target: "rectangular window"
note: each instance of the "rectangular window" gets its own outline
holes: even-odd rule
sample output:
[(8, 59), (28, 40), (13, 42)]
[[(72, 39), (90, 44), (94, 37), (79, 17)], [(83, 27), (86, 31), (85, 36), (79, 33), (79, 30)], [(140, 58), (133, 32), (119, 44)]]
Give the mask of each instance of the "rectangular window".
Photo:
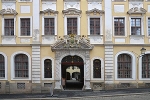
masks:
[(141, 35), (141, 18), (131, 18), (131, 35)]
[(67, 18), (67, 32), (68, 36), (70, 34), (76, 34), (77, 36), (77, 18)]
[(30, 18), (21, 18), (21, 36), (30, 36)]
[(54, 35), (55, 31), (55, 27), (54, 18), (45, 18), (44, 21), (44, 31), (45, 35)]
[(4, 22), (4, 32), (5, 36), (13, 36), (14, 34), (14, 19), (5, 19)]
[(124, 36), (125, 34), (125, 22), (124, 18), (114, 18), (114, 35), (117, 36)]
[(100, 35), (100, 18), (90, 18), (90, 34), (93, 35)]
[(150, 18), (148, 18), (148, 36), (150, 36)]

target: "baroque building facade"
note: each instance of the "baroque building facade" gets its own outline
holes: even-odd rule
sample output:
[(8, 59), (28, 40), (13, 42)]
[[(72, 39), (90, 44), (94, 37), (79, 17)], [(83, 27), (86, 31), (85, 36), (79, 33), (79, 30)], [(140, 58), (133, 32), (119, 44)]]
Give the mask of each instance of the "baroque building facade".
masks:
[[(0, 35), (1, 33), (0, 42), (0, 93), (44, 93), (49, 92), (49, 87), (53, 86), (54, 90), (63, 90), (63, 78), (68, 79), (66, 69), (72, 67), (78, 67), (81, 73), (78, 78), (80, 77), (79, 82), (82, 82), (82, 90), (95, 90), (114, 89), (150, 87), (150, 0), (0, 0)], [(140, 53), (141, 48), (146, 48), (146, 52), (143, 54)]]

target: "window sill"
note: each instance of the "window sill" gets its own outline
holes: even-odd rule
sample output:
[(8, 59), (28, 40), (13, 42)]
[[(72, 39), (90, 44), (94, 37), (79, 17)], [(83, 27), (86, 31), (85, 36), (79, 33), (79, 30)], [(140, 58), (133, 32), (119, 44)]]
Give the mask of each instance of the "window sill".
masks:
[(32, 38), (32, 36), (18, 36), (18, 38)]
[(13, 78), (10, 80), (32, 80), (29, 78)]
[(8, 80), (6, 78), (0, 77), (0, 80)]
[(136, 80), (132, 78), (117, 78), (114, 80), (119, 81), (123, 81), (126, 80), (124, 81), (131, 80)]
[(54, 80), (54, 78), (42, 78), (43, 82), (45, 80)]
[(5, 35), (1, 35), (3, 36), (1, 37), (8, 38), (16, 37), (16, 35), (9, 36)]

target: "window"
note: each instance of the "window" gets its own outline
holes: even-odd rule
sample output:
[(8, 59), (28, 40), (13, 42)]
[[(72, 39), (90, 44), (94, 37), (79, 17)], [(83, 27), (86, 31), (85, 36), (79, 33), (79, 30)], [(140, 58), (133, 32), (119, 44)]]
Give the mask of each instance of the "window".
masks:
[(4, 35), (7, 36), (13, 36), (14, 34), (14, 19), (4, 19)]
[(44, 78), (52, 78), (52, 61), (50, 59), (46, 59), (45, 61), (44, 59)]
[(131, 35), (141, 35), (141, 18), (131, 18)]
[(142, 58), (142, 78), (150, 78), (150, 54), (145, 54)]
[(115, 34), (113, 35), (120, 36), (120, 35), (123, 36), (125, 35), (125, 23), (124, 18), (114, 18), (114, 32)]
[(150, 18), (148, 18), (148, 36), (150, 36)]
[(90, 34), (93, 35), (100, 35), (100, 18), (90, 18)]
[(99, 59), (95, 59), (93, 62), (93, 78), (101, 78), (101, 61)]
[(5, 75), (5, 62), (4, 57), (1, 53), (0, 55), (0, 77), (3, 77), (4, 79)]
[(72, 33), (77, 35), (77, 18), (67, 18), (67, 32), (68, 36), (69, 34), (73, 34)]
[(22, 18), (20, 19), (21, 21), (21, 36), (30, 36), (30, 18)]
[(28, 73), (28, 56), (24, 54), (19, 54), (15, 56), (15, 77), (23, 77), (27, 78), (29, 76)]
[(54, 19), (55, 18), (45, 18), (44, 21), (44, 31), (45, 35), (54, 35), (55, 31), (54, 28), (55, 30), (54, 26), (55, 28)]
[(118, 78), (132, 78), (132, 70), (131, 57), (127, 54), (120, 54), (118, 57), (117, 62), (118, 60), (118, 65), (117, 63), (118, 67), (117, 65), (118, 73)]

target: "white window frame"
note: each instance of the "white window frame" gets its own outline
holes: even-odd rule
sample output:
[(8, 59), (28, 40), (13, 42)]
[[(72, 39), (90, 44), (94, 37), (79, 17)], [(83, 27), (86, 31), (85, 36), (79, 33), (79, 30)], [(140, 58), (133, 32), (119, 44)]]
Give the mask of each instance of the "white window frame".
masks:
[[(41, 62), (42, 68), (41, 66), (42, 70), (42, 80), (54, 80), (54, 59), (50, 57), (44, 57)], [(46, 59), (50, 59), (52, 62), (52, 78), (44, 78), (44, 62)]]
[[(14, 53), (11, 55), (11, 80), (31, 80), (31, 59), (30, 55), (26, 52), (22, 51), (18, 51)], [(26, 54), (24, 55), (28, 56), (28, 78), (24, 77), (26, 78), (19, 78), (17, 77), (16, 79), (15, 74), (15, 56), (19, 54)]]
[(147, 33), (147, 37), (150, 37), (150, 35), (148, 33), (148, 20), (150, 17), (146, 17), (146, 21), (147, 31), (146, 29)]
[(102, 15), (98, 16), (88, 16), (88, 35), (92, 35), (90, 33), (90, 18), (100, 18), (100, 35), (103, 35), (103, 27), (102, 20), (103, 22), (102, 17)]
[[(32, 37), (32, 17), (31, 16), (27, 16), (25, 17), (18, 17), (18, 37)], [(23, 19), (24, 18), (30, 18), (30, 36), (21, 36), (21, 27), (20, 29), (21, 25), (21, 18)]]
[[(113, 30), (112, 28), (113, 32), (113, 36), (116, 37), (127, 37), (127, 26), (126, 28), (127, 23), (126, 20), (127, 22), (126, 17), (127, 16), (113, 16), (113, 24), (112, 22), (113, 26)], [(125, 33), (124, 34), (126, 35), (122, 36), (116, 36), (115, 33), (114, 26), (115, 28), (114, 21), (115, 18), (124, 18), (125, 25), (124, 26), (124, 31)]]
[(4, 27), (5, 25), (4, 26), (5, 22), (5, 19), (14, 19), (14, 35), (13, 36), (17, 35), (16, 34), (16, 17), (2, 17), (2, 35), (5, 36), (5, 32), (4, 29), (5, 31)]
[[(100, 81), (104, 80), (104, 62), (102, 58), (98, 57), (95, 57), (91, 59), (91, 80), (102, 80)], [(95, 59), (99, 59), (101, 62), (101, 78), (93, 78), (93, 73), (94, 75), (93, 70), (93, 62)]]
[(47, 18), (54, 18), (54, 22), (55, 26), (54, 25), (55, 29), (54, 27), (55, 32), (54, 35), (57, 35), (57, 16), (42, 16), (42, 35), (45, 35), (44, 28), (45, 28), (44, 25), (44, 19)]
[(67, 18), (77, 18), (77, 35), (80, 35), (80, 16), (78, 15), (65, 15), (64, 18), (64, 32), (66, 36), (67, 34)]
[(4, 56), (5, 69), (5, 77), (0, 77), (0, 80), (7, 80), (7, 74), (8, 76), (7, 69), (7, 64), (8, 60), (7, 62), (7, 57), (5, 53), (1, 52), (0, 53), (0, 54)]
[[(136, 72), (137, 70), (136, 65), (135, 61), (136, 62), (135, 56), (132, 52), (126, 51), (122, 51), (118, 52), (115, 56), (115, 80), (121, 80), (119, 81), (124, 80), (135, 80), (136, 78)], [(118, 62), (117, 64), (118, 60), (119, 59), (117, 59), (120, 54), (129, 54), (131, 56), (132, 70), (132, 77), (130, 78), (118, 78)]]
[[(133, 17), (129, 17), (130, 25), (130, 36), (131, 34), (131, 19), (134, 18), (141, 18), (141, 35), (144, 35), (143, 24), (144, 19), (145, 18), (141, 17), (131, 16)], [(132, 36), (134, 36), (133, 34)], [(139, 34), (139, 36), (140, 36), (140, 35)]]
[(18, 0), (18, 2), (32, 2), (32, 0)]
[[(140, 57), (139, 60), (139, 67), (138, 65), (139, 69), (139, 80), (148, 81), (150, 81), (150, 78), (142, 78), (142, 57)], [(146, 51), (145, 54), (150, 54), (150, 51)], [(141, 56), (141, 55), (140, 54), (140, 56)], [(141, 66), (141, 67), (140, 68), (140, 66)]]

